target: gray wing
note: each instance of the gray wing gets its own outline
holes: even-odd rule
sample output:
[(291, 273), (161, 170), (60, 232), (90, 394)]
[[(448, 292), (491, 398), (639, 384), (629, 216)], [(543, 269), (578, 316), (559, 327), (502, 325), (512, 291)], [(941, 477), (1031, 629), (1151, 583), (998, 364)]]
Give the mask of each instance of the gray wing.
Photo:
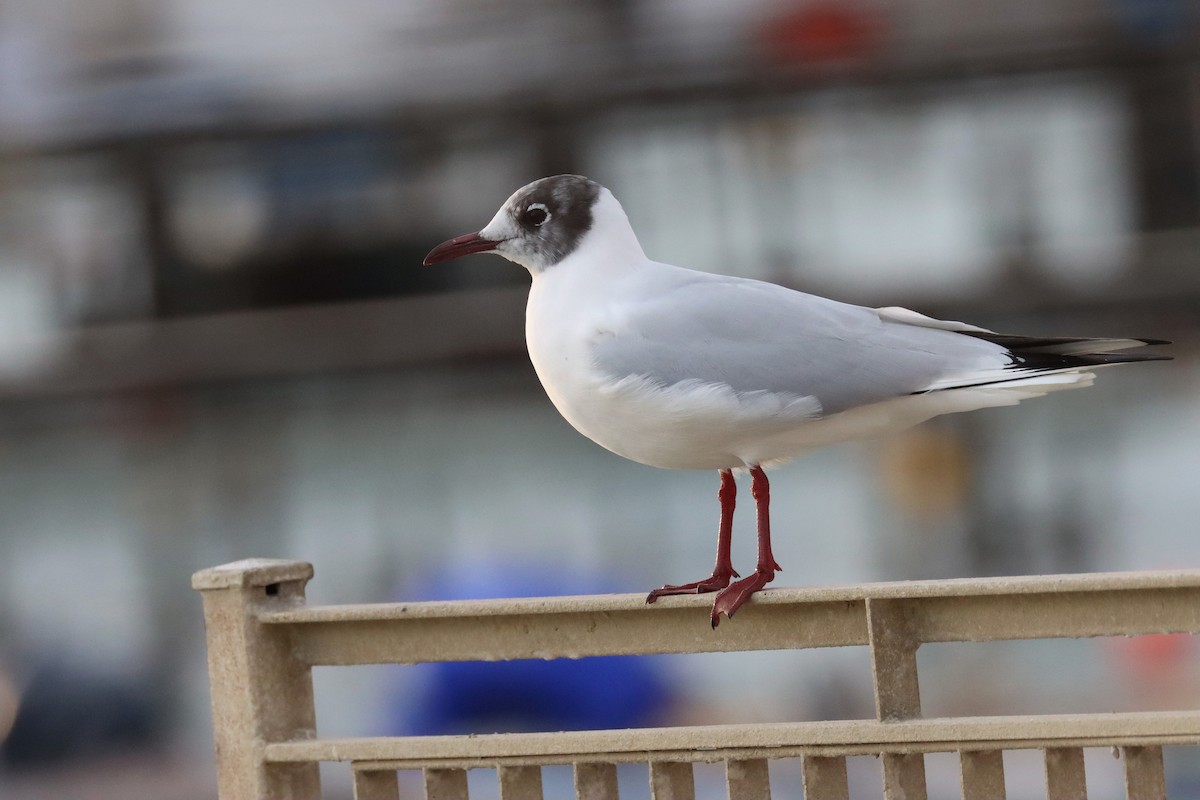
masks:
[(668, 386), (688, 379), (728, 385), (738, 392), (767, 392), (816, 397), (825, 414), (929, 389), (936, 381), (1003, 369), (1012, 362), (1003, 347), (949, 330), (908, 323), (872, 310), (794, 291), (773, 284), (680, 270), (619, 313), (619, 323), (601, 332), (592, 345), (595, 364), (616, 379), (639, 374)]

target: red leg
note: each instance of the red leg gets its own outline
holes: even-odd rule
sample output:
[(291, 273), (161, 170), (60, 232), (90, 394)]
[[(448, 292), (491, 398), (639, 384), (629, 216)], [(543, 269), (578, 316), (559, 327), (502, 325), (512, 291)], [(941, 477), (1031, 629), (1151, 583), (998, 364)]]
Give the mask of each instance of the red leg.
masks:
[(757, 465), (751, 468), (752, 484), (752, 494), (756, 502), (757, 512), (758, 560), (755, 573), (730, 585), (719, 593), (715, 599), (711, 614), (711, 625), (716, 628), (721, 614), (731, 617), (752, 595), (774, 579), (776, 571), (781, 569), (774, 559), (771, 547), (769, 509), (770, 495), (768, 479), (761, 467)]
[(732, 578), (739, 577), (732, 567), (730, 550), (731, 546), (732, 526), (736, 497), (736, 484), (731, 470), (725, 469), (720, 471), (721, 485), (718, 495), (721, 508), (716, 563), (712, 575), (708, 578), (692, 583), (680, 585), (666, 585), (649, 593), (646, 602), (653, 603), (661, 596), (681, 594), (697, 594), (717, 591), (728, 586)]

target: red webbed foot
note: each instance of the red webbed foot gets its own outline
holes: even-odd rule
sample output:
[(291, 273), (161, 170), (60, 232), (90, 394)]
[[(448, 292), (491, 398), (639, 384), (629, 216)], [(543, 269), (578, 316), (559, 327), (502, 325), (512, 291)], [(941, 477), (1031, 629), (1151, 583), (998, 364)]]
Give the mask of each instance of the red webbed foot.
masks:
[(718, 626), (722, 612), (728, 618), (732, 618), (738, 609), (748, 601), (753, 594), (761, 589), (774, 579), (775, 571), (768, 571), (756, 570), (753, 574), (734, 583), (721, 591), (714, 600), (710, 618), (711, 624), (714, 629)]

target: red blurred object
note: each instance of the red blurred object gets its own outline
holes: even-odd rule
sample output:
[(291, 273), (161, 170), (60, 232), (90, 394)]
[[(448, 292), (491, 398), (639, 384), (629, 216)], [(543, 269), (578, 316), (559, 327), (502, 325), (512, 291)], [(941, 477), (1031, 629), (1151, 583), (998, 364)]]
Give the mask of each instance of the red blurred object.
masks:
[(1149, 678), (1166, 669), (1170, 669), (1192, 660), (1195, 646), (1195, 637), (1187, 634), (1153, 634), (1113, 640), (1115, 648), (1121, 661), (1128, 670), (1143, 678)]
[(841, 62), (862, 60), (877, 50), (881, 41), (884, 27), (882, 19), (874, 12), (845, 3), (829, 2), (813, 2), (786, 12), (768, 21), (761, 30), (761, 39), (767, 56), (773, 61), (784, 63), (814, 64), (828, 62)]

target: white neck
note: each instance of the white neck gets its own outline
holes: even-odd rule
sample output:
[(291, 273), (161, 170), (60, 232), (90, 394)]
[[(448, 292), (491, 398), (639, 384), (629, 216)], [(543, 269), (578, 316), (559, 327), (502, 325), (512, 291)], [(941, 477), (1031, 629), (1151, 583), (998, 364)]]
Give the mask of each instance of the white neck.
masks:
[(603, 188), (592, 209), (592, 226), (580, 242), (576, 250), (560, 263), (551, 269), (571, 268), (572, 262), (585, 261), (591, 264), (603, 264), (609, 269), (639, 265), (647, 260), (644, 252), (621, 205), (607, 188)]

